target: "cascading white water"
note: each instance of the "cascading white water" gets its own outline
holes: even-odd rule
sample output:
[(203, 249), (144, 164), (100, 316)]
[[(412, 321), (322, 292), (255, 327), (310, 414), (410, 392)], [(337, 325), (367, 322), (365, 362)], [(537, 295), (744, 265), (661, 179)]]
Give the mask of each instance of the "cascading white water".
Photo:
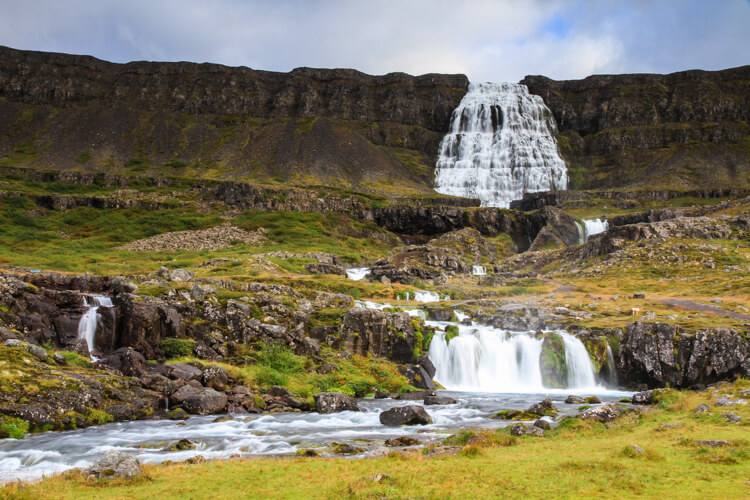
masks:
[(487, 272), (485, 266), (477, 265), (473, 265), (472, 268), (472, 275), (477, 276), (486, 276)]
[(347, 277), (352, 280), (357, 281), (361, 280), (371, 272), (371, 268), (351, 268), (346, 270)]
[[(546, 392), (550, 390), (543, 385), (540, 362), (543, 340), (535, 338), (528, 332), (511, 332), (474, 323), (470, 326), (453, 323), (428, 321), (428, 325), (443, 328), (451, 324), (458, 326), (459, 335), (446, 342), (444, 331), (437, 331), (430, 345), (429, 356), (436, 368), (435, 380), (449, 390), (524, 393)], [(596, 389), (594, 370), (585, 347), (578, 338), (563, 331), (559, 332), (564, 342), (567, 370), (569, 375), (567, 389)]]
[(581, 341), (576, 337), (566, 332), (560, 331), (558, 333), (563, 340), (565, 351), (565, 355), (568, 377), (568, 386), (571, 388), (594, 388), (596, 384), (593, 364), (585, 347)]
[(587, 241), (590, 236), (606, 231), (608, 228), (608, 224), (607, 220), (601, 220), (597, 218), (592, 220), (584, 219), (584, 225), (585, 241)]
[(566, 165), (560, 156), (555, 138), (557, 130), (552, 114), (539, 96), (529, 94), (526, 86), (512, 83), (470, 83), (467, 93), (453, 113), (449, 132), (441, 141), (436, 169), (435, 191), (449, 195), (479, 199), (482, 206), (508, 207), (511, 200), (522, 199), (523, 193), (567, 188)]
[(584, 244), (586, 240), (585, 227), (580, 223), (576, 220), (575, 223), (578, 230), (578, 244)]
[(87, 295), (85, 299), (89, 308), (81, 317), (78, 327), (78, 333), (77, 337), (86, 341), (89, 351), (93, 352), (95, 349), (95, 338), (99, 315), (98, 312), (99, 307), (114, 307), (110, 297), (99, 295)]
[(618, 383), (618, 379), (615, 367), (615, 362), (612, 349), (609, 344), (607, 344), (607, 352), (608, 374), (608, 378), (607, 382), (610, 387), (617, 387)]
[(541, 372), (539, 368), (539, 358), (542, 342), (523, 333), (510, 333), (489, 327), (460, 325), (458, 336), (446, 342), (444, 333), (437, 332), (429, 347), (429, 356), (436, 368), (435, 380), (439, 381), (444, 387), (454, 390), (477, 390), (491, 392), (537, 392), (542, 386)]

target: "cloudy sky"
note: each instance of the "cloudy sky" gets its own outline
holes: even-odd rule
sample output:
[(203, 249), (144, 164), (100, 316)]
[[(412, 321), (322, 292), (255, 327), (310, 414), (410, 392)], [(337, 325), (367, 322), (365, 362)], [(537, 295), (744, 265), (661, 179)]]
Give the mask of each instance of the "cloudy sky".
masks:
[(353, 68), (376, 75), (399, 70), (416, 75), (430, 72), (465, 73), (474, 81), (516, 81), (528, 74), (543, 74), (556, 79), (582, 78), (591, 74), (647, 72), (665, 73), (688, 69), (720, 69), (750, 64), (750, 0), (261, 0), (0, 0), (0, 44), (15, 48), (85, 54), (116, 62), (143, 60), (211, 62), (285, 72), (299, 66)]

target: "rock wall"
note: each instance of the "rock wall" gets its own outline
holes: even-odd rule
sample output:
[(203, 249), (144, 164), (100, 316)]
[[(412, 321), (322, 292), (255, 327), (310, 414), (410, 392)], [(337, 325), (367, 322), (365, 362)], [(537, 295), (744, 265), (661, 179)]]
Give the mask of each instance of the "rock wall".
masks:
[(530, 92), (541, 96), (554, 115), (560, 132), (558, 139), (561, 150), (569, 166), (570, 189), (579, 189), (638, 186), (649, 189), (750, 188), (750, 161), (746, 151), (750, 133), (750, 65), (721, 71), (688, 71), (664, 75), (635, 74), (629, 75), (595, 75), (581, 80), (557, 81), (541, 76), (528, 76), (521, 82), (529, 87)]
[(618, 372), (622, 382), (633, 384), (646, 384), (650, 387), (662, 387), (666, 385), (677, 388), (702, 386), (717, 381), (750, 376), (750, 344), (748, 333), (723, 328), (687, 333), (679, 327), (662, 323), (648, 323), (636, 322), (629, 325), (619, 351)]

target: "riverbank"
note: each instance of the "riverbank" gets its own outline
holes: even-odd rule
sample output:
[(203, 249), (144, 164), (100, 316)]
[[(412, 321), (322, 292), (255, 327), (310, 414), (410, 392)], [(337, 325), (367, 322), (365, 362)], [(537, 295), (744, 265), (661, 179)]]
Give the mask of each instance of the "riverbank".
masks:
[[(373, 498), (443, 498), (450, 497), (473, 498), (515, 497), (538, 498), (622, 497), (644, 496), (654, 498), (740, 498), (749, 495), (750, 445), (747, 439), (750, 405), (723, 406), (727, 401), (748, 400), (749, 381), (744, 380), (699, 391), (662, 391), (657, 404), (645, 410), (632, 410), (608, 423), (570, 419), (543, 437), (511, 437), (507, 429), (479, 432), (463, 431), (433, 449), (391, 452), (383, 458), (362, 460), (313, 458), (213, 461), (196, 464), (145, 465), (143, 475), (133, 480), (89, 481), (76, 470), (32, 484), (11, 484), (0, 490), (0, 498), (34, 499), (141, 498)], [(730, 413), (743, 420), (738, 424), (727, 418)]]

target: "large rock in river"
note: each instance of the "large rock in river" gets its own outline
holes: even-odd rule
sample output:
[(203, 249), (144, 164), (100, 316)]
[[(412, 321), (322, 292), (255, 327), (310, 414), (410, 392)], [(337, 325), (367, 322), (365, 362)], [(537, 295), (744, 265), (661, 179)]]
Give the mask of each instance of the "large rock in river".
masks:
[(381, 423), (388, 426), (413, 425), (426, 425), (432, 423), (432, 419), (422, 406), (411, 405), (402, 407), (395, 407), (382, 412), (379, 418)]

